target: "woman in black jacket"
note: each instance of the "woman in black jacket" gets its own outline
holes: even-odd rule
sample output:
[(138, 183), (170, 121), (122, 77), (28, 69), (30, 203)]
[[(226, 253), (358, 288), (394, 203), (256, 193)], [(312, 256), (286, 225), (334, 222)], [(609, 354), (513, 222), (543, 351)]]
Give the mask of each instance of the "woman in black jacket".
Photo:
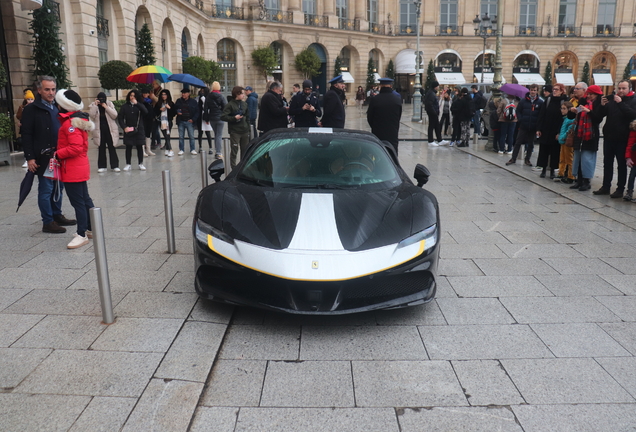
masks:
[(470, 124), (473, 114), (472, 101), (467, 88), (462, 88), (460, 93), (461, 97), (450, 107), (452, 111), (454, 106), (453, 116), (457, 118), (460, 123), (461, 133), (461, 140), (455, 145), (458, 147), (468, 147), (470, 139)]
[(174, 156), (170, 141), (170, 134), (173, 124), (173, 119), (176, 114), (176, 109), (169, 90), (164, 89), (160, 92), (159, 97), (154, 107), (155, 116), (159, 119), (160, 129), (164, 137), (165, 143), (164, 147), (165, 149), (165, 156), (171, 157)]
[(143, 160), (145, 140), (144, 119), (148, 112), (145, 106), (140, 92), (136, 89), (130, 91), (126, 97), (126, 101), (119, 111), (118, 120), (120, 126), (124, 132), (124, 143), (126, 146), (126, 164), (124, 171), (131, 171), (132, 148), (137, 147), (138, 162), (140, 170), (146, 170), (143, 164)]
[(560, 153), (561, 147), (558, 141), (560, 131), (563, 120), (561, 113), (561, 102), (567, 100), (564, 84), (555, 84), (552, 89), (552, 95), (547, 97), (539, 114), (537, 136), (538, 134), (540, 146), (536, 167), (542, 167), (541, 178), (546, 178), (546, 171), (550, 166), (550, 178), (554, 179), (556, 175), (554, 170), (558, 170)]

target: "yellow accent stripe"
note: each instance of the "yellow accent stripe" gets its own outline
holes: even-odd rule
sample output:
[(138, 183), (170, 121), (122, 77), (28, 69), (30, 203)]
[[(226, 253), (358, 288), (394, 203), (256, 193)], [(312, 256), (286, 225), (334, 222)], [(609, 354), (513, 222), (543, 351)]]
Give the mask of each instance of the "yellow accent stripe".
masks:
[(208, 234), (208, 245), (210, 249), (219, 255), (230, 261), (247, 268), (268, 275), (279, 278), (288, 280), (318, 282), (330, 282), (350, 280), (381, 272), (398, 266), (422, 254), (425, 249), (425, 239), (420, 241), (420, 246), (418, 252), (411, 257), (394, 265), (372, 272), (352, 277), (339, 279), (312, 279), (290, 278), (271, 273), (255, 268), (248, 266), (225, 255), (216, 250), (213, 243), (213, 237)]

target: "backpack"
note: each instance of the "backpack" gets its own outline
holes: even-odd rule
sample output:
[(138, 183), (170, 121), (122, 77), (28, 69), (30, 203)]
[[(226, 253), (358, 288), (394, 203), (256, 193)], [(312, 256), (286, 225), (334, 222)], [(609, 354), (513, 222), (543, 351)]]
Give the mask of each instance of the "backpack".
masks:
[(504, 110), (504, 116), (507, 121), (513, 121), (517, 119), (516, 110), (516, 106), (512, 103), (511, 103), (507, 105), (506, 106)]
[(478, 102), (478, 109), (482, 109), (482, 110), (486, 108), (487, 102), (486, 98), (482, 95)]

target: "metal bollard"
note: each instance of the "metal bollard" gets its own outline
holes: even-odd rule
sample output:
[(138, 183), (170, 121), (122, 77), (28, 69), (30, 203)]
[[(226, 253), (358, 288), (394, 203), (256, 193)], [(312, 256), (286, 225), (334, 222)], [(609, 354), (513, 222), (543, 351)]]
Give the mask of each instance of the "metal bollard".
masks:
[(225, 179), (229, 175), (232, 169), (231, 167), (231, 163), (230, 159), (231, 155), (231, 146), (230, 139), (228, 138), (223, 138), (223, 155), (225, 175)]
[(207, 154), (204, 150), (200, 152), (201, 158), (201, 174), (202, 188), (204, 188), (209, 185), (208, 184), (208, 180), (207, 159)]
[(163, 170), (162, 174), (164, 201), (164, 211), (165, 215), (168, 249), (168, 253), (172, 254), (176, 252), (175, 239), (174, 222), (171, 187), (170, 170)]
[(97, 275), (103, 322), (105, 324), (113, 324), (114, 318), (111, 293), (110, 288), (107, 259), (101, 208), (97, 207), (93, 207), (89, 211), (93, 236), (93, 245), (95, 257)]

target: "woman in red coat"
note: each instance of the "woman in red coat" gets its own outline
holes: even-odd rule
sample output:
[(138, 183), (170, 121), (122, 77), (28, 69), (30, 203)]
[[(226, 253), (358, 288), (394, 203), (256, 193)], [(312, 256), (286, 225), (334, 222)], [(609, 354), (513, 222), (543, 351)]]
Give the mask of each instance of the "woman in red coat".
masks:
[(59, 117), (60, 125), (56, 155), (61, 164), (60, 179), (64, 184), (70, 203), (74, 207), (77, 221), (77, 232), (66, 248), (73, 249), (78, 248), (89, 243), (88, 237), (92, 237), (89, 214), (89, 209), (94, 207), (92, 200), (88, 192), (87, 183), (90, 177), (90, 163), (87, 155), (88, 147), (88, 131), (92, 131), (96, 127), (89, 118), (88, 114), (80, 111), (84, 106), (80, 97), (75, 91), (62, 89), (57, 92), (55, 98), (60, 112)]

